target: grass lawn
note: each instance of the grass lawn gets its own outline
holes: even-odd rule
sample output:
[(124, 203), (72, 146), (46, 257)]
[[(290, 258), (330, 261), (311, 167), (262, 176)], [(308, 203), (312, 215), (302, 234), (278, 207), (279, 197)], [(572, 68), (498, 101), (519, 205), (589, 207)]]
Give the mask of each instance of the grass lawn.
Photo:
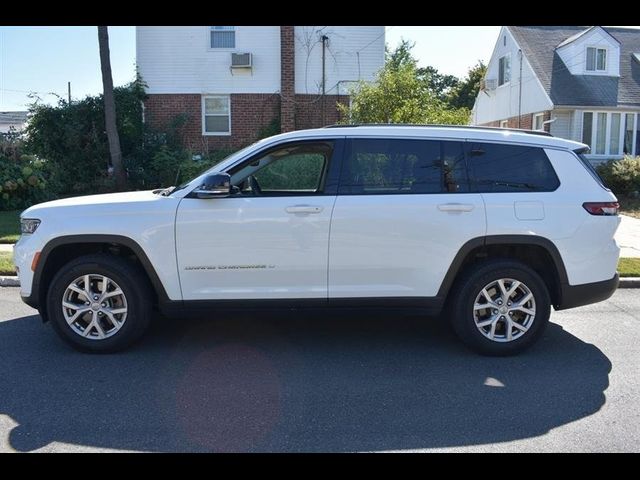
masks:
[(0, 275), (16, 275), (14, 265), (12, 259), (12, 252), (6, 252), (0, 251)]
[(640, 258), (621, 258), (618, 265), (618, 271), (621, 277), (640, 277)]
[(15, 211), (0, 211), (0, 243), (16, 243), (20, 235), (19, 210)]
[(640, 219), (640, 198), (633, 198), (621, 196), (620, 195), (619, 200), (621, 213), (627, 215)]

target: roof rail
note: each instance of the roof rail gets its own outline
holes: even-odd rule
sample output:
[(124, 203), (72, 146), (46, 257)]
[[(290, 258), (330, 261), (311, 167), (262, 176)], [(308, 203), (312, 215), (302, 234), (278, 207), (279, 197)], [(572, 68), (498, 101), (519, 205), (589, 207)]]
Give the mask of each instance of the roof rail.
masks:
[(459, 125), (433, 124), (416, 124), (394, 123), (382, 124), (384, 123), (367, 123), (365, 124), (335, 124), (326, 126), (323, 128), (337, 128), (360, 127), (413, 127), (436, 128), (441, 128), (443, 127), (450, 128), (476, 130), (504, 131), (510, 131), (535, 135), (554, 137), (549, 132), (536, 130), (512, 128), (490, 127), (481, 126)]

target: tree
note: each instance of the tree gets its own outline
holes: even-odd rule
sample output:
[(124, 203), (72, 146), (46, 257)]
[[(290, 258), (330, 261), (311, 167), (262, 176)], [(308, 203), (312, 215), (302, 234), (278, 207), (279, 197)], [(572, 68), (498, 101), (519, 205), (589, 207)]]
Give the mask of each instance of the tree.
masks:
[(448, 74), (442, 74), (434, 67), (428, 66), (426, 67), (422, 67), (417, 70), (419, 76), (427, 86), (440, 100), (447, 101), (448, 95), (451, 90), (456, 88), (459, 85), (460, 81), (456, 76)]
[(405, 65), (412, 65), (416, 67), (417, 76), (435, 96), (441, 100), (446, 101), (448, 92), (457, 86), (460, 81), (456, 76), (447, 74), (441, 74), (434, 66), (421, 67), (417, 67), (417, 61), (410, 52), (416, 44), (401, 38), (400, 44), (391, 52), (387, 46), (385, 50), (386, 65), (391, 69), (396, 71), (401, 67)]
[[(29, 108), (29, 121), (24, 131), (25, 153), (35, 155), (51, 166), (60, 184), (56, 188), (50, 180), (46, 189), (57, 188), (61, 194), (72, 195), (111, 191), (115, 186), (115, 178), (109, 177), (105, 164), (105, 158), (109, 158), (109, 149), (105, 126), (105, 106), (103, 94), (76, 99), (71, 105), (64, 99), (60, 99), (57, 105), (44, 104), (36, 101)], [(146, 132), (145, 126), (142, 122), (142, 103), (146, 97), (144, 83), (140, 77), (126, 85), (114, 88), (114, 98), (118, 114), (117, 123), (123, 163), (129, 173), (128, 182), (129, 187), (142, 188), (147, 186), (139, 183), (140, 171), (148, 162), (150, 155), (148, 145), (145, 149), (145, 141), (149, 136), (149, 141), (153, 138), (153, 132)]]
[(123, 166), (121, 149), (119, 136), (116, 123), (116, 111), (110, 58), (108, 32), (107, 26), (98, 26), (98, 33), (99, 47), (103, 88), (105, 123), (105, 128), (107, 136), (112, 167), (117, 187), (120, 191), (126, 189), (127, 179)]
[(368, 123), (467, 124), (470, 112), (466, 109), (453, 109), (438, 97), (425, 79), (420, 76), (415, 60), (410, 54), (411, 44), (403, 40), (398, 48), (391, 52), (387, 52), (385, 65), (373, 83), (360, 82), (352, 92), (351, 106), (337, 104), (344, 118), (348, 118), (353, 123)]
[(417, 63), (411, 52), (415, 44), (408, 41), (403, 38), (401, 38), (400, 44), (392, 51), (390, 51), (388, 45), (385, 45), (385, 66), (392, 70), (397, 71), (402, 67), (408, 65), (412, 65), (415, 67)]
[(486, 65), (480, 60), (476, 65), (470, 68), (465, 79), (461, 80), (457, 85), (453, 87), (447, 96), (447, 100), (450, 105), (455, 108), (465, 108), (472, 109), (473, 107), (480, 88), (480, 84), (486, 73)]

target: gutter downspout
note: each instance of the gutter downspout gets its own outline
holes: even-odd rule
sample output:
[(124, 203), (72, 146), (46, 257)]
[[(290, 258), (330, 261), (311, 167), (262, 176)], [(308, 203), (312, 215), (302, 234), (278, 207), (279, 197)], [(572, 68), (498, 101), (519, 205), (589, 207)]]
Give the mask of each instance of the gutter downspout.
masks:
[(521, 128), (521, 114), (522, 92), (522, 72), (523, 56), (522, 51), (523, 50), (519, 49), (519, 58), (520, 62), (519, 67), (519, 84), (518, 107), (518, 128)]

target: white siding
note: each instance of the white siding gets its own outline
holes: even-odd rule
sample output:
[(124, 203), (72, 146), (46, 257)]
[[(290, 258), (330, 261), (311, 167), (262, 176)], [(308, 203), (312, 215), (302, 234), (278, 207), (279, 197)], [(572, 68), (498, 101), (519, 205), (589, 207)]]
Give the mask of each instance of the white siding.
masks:
[[(619, 76), (620, 51), (619, 44), (606, 32), (598, 26), (570, 43), (556, 50), (558, 54), (573, 75), (580, 75), (591, 74), (613, 76)], [(587, 47), (607, 48), (607, 54), (606, 64), (607, 70), (603, 72), (586, 71), (586, 51)]]
[(583, 114), (583, 110), (575, 110), (573, 113), (573, 122), (572, 135), (574, 140), (582, 142), (582, 136)]
[[(493, 90), (479, 93), (474, 106), (473, 119), (473, 124), (482, 124), (494, 121), (515, 117), (519, 115), (520, 62), (519, 46), (507, 28), (503, 27), (500, 34), (487, 68), (485, 79), (495, 79), (497, 85), (499, 66), (499, 58), (507, 54), (511, 55), (511, 81)], [(525, 57), (523, 55), (522, 70), (522, 85), (520, 115), (540, 112), (550, 110), (553, 106), (548, 96), (542, 87)], [(503, 43), (506, 35), (506, 45)]]
[(371, 81), (384, 64), (385, 31), (383, 26), (295, 26), (295, 52), (296, 58), (295, 91), (300, 94), (316, 94), (321, 92), (322, 78), (322, 47), (321, 36), (325, 34), (328, 38), (325, 55), (326, 94), (344, 94), (348, 92), (351, 81), (364, 80)]
[[(136, 52), (138, 68), (148, 86), (148, 93), (271, 93), (280, 91), (280, 26), (236, 26), (236, 49), (209, 49), (209, 26), (137, 26), (136, 31)], [(343, 81), (363, 79), (371, 80), (384, 63), (384, 27), (329, 26), (325, 27), (295, 27), (296, 57), (296, 93), (319, 93), (322, 75), (322, 46), (319, 35), (325, 34), (328, 38), (326, 56), (326, 94), (338, 93), (338, 81), (341, 93), (346, 93), (349, 84)], [(248, 52), (253, 54), (253, 71), (230, 70), (230, 56), (232, 51), (239, 53)]]
[[(280, 30), (278, 26), (236, 26), (236, 49), (210, 49), (210, 27), (206, 26), (137, 26), (136, 31), (136, 53), (139, 70), (148, 85), (148, 93), (270, 93), (280, 90)], [(231, 56), (231, 52), (252, 52), (254, 66), (252, 71), (230, 70)]]
[(572, 111), (566, 110), (554, 110), (551, 114), (551, 119), (556, 119), (550, 125), (550, 133), (557, 137), (574, 140), (572, 129)]

